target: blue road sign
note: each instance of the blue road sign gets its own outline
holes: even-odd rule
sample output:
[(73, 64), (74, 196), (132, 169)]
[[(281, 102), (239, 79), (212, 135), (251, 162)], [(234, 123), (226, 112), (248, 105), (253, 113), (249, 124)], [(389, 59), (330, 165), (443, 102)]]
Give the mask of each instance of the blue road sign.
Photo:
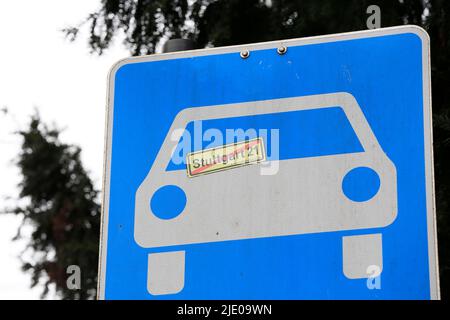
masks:
[(106, 299), (439, 299), (432, 153), (429, 40), (425, 31), (415, 26), (398, 27), (318, 37), (128, 58), (115, 65), (110, 73), (99, 282), (99, 298)]

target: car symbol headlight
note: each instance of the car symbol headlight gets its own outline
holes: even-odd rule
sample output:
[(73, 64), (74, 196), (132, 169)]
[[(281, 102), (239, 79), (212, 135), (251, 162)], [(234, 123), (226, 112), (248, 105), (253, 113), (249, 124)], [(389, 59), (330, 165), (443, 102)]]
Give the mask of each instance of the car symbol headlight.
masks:
[(172, 219), (176, 217), (182, 213), (186, 205), (186, 194), (182, 189), (177, 186), (173, 185), (167, 185), (158, 189), (153, 195), (150, 202), (151, 210), (155, 216), (161, 219), (167, 220)]
[(373, 198), (378, 192), (380, 188), (380, 180), (379, 176), (376, 171), (368, 167), (358, 167), (349, 171), (344, 177), (342, 183), (342, 190), (346, 197), (353, 201), (358, 202), (364, 202), (369, 200)]

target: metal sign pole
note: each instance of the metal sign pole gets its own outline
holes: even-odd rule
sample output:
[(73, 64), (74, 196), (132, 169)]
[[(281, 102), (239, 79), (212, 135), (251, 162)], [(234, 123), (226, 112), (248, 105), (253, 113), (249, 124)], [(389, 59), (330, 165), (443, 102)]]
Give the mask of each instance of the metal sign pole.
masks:
[(190, 50), (194, 49), (194, 41), (193, 41), (189, 39), (170, 39), (164, 44), (163, 49), (163, 53), (175, 52), (180, 51)]

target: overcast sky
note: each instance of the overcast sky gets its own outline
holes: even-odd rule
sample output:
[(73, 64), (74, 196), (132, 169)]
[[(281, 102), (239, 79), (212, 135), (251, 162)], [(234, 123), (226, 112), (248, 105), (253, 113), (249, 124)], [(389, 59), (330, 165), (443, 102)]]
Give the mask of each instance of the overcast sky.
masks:
[[(101, 57), (89, 54), (86, 38), (87, 34), (86, 30), (75, 43), (68, 42), (60, 30), (66, 26), (75, 25), (99, 7), (100, 0), (47, 0), (41, 1), (24, 0), (20, 1), (1, 1), (0, 9), (0, 109), (5, 107), (10, 111), (5, 115), (0, 111), (0, 209), (11, 202), (3, 198), (8, 196), (17, 197), (17, 184), (19, 180), (19, 172), (11, 163), (19, 152), (20, 139), (12, 134), (15, 130), (25, 127), (35, 107), (39, 109), (42, 119), (47, 123), (54, 123), (61, 128), (66, 128), (60, 138), (65, 142), (77, 144), (82, 147), (82, 160), (85, 166), (89, 170), (97, 188), (101, 188), (106, 90), (106, 79), (109, 68), (118, 60), (129, 55), (119, 41)], [(16, 233), (20, 221), (17, 217), (9, 215), (0, 215), (0, 299), (38, 299), (42, 289), (30, 290), (30, 276), (21, 271), (18, 256), (25, 242), (12, 243), (11, 239)]]

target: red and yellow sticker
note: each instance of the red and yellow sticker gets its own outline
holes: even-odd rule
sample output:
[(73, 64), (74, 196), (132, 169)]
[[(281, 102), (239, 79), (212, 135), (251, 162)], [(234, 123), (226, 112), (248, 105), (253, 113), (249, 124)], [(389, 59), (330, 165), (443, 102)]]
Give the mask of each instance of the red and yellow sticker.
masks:
[(203, 150), (187, 154), (187, 172), (189, 177), (193, 177), (238, 167), (246, 165), (258, 163), (266, 160), (264, 145), (262, 138), (258, 138), (246, 141)]

